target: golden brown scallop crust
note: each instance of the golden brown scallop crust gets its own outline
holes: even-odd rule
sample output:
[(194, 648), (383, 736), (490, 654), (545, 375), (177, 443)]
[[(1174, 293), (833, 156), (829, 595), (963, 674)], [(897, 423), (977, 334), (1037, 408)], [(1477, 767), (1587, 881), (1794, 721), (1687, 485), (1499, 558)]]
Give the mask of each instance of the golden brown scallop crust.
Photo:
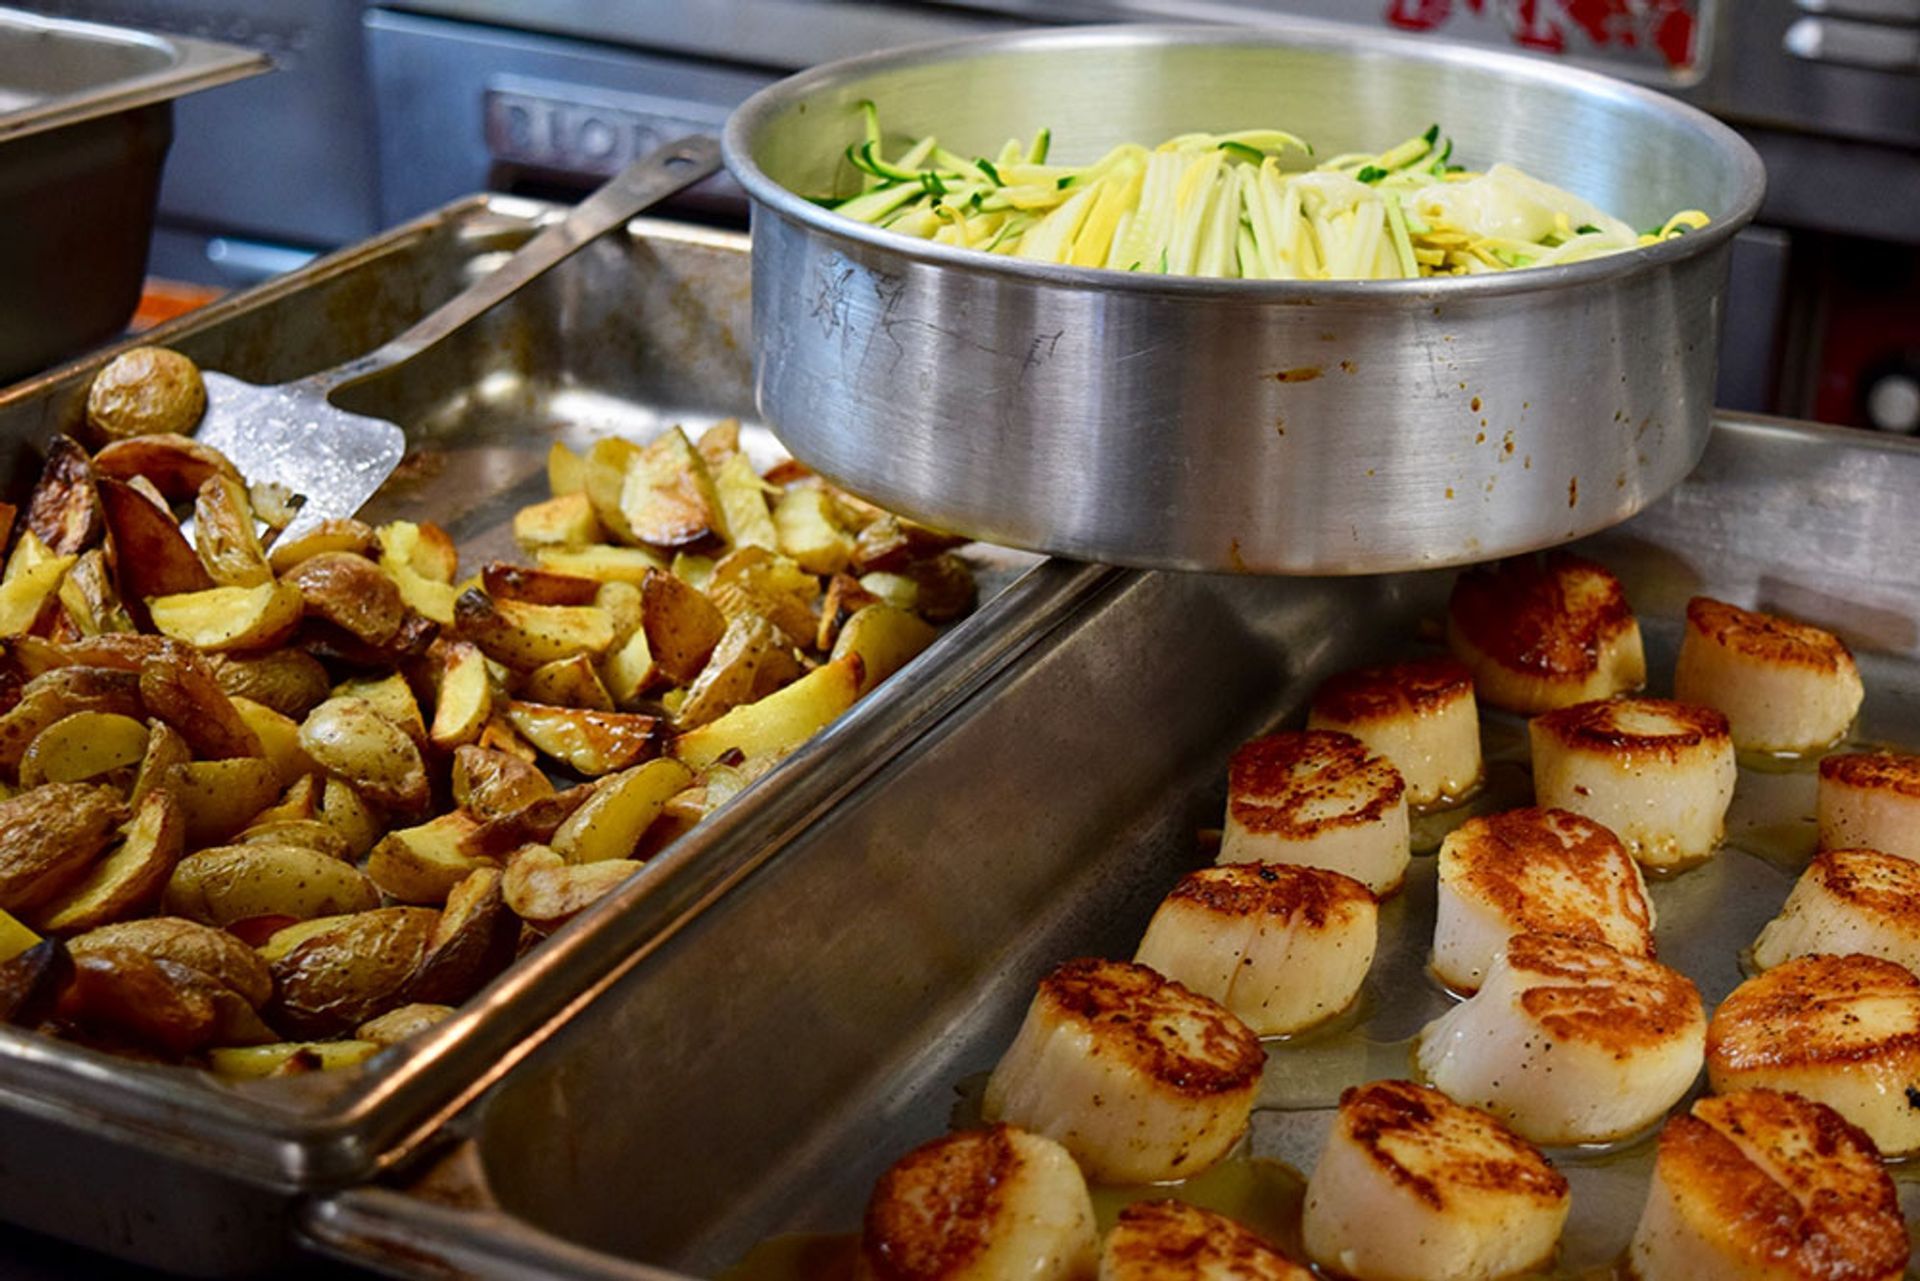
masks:
[(1602, 565), (1566, 552), (1553, 552), (1544, 557), (1522, 556), (1464, 571), (1456, 581), (1449, 603), (1449, 625), (1487, 657), (1512, 670), (1560, 679), (1579, 680), (1598, 672), (1602, 647), (1637, 625), (1619, 580)]
[(1537, 1149), (1489, 1113), (1457, 1103), (1438, 1090), (1409, 1081), (1385, 1080), (1346, 1089), (1340, 1098), (1338, 1123), (1396, 1182), (1438, 1212), (1447, 1210), (1449, 1189), (1492, 1191), (1552, 1204), (1568, 1196), (1568, 1183)]
[[(1521, 933), (1557, 934), (1583, 941), (1609, 945), (1626, 954), (1649, 958), (1655, 956), (1652, 913), (1625, 847), (1607, 827), (1566, 810), (1526, 808), (1469, 819), (1445, 839), (1441, 855), (1459, 869), (1457, 882), (1463, 894), (1490, 904)], [(1608, 916), (1625, 920), (1633, 936), (1609, 938), (1598, 922)]]
[(1717, 1226), (1724, 1245), (1754, 1260), (1766, 1260), (1782, 1273), (1817, 1281), (1886, 1281), (1902, 1274), (1910, 1250), (1896, 1191), (1870, 1138), (1831, 1108), (1794, 1094), (1758, 1089), (1700, 1099), (1689, 1114), (1676, 1115), (1663, 1128), (1658, 1144), (1658, 1165), (1669, 1186), (1702, 1208), (1698, 1218)]
[(1807, 869), (1830, 894), (1883, 921), (1903, 923), (1910, 931), (1920, 932), (1920, 863), (1873, 849), (1853, 848), (1821, 851)]
[(1311, 706), (1313, 716), (1346, 725), (1395, 718), (1406, 714), (1431, 715), (1444, 710), (1472, 691), (1472, 676), (1468, 668), (1455, 658), (1442, 656), (1417, 659), (1349, 670), (1330, 677), (1318, 690)]
[(1685, 975), (1655, 962), (1622, 954), (1607, 946), (1560, 937), (1530, 934), (1513, 937), (1505, 946), (1509, 966), (1523, 977), (1520, 1005), (1534, 1021), (1559, 1042), (1584, 1042), (1622, 1058), (1648, 1047), (1665, 1044), (1677, 1030), (1704, 1022), (1704, 1007), (1696, 987)]
[(1909, 797), (1920, 797), (1920, 756), (1889, 752), (1829, 754), (1819, 762), (1820, 779), (1855, 788), (1890, 791)]
[(1751, 611), (1706, 596), (1691, 597), (1686, 608), (1686, 627), (1730, 651), (1777, 666), (1795, 666), (1826, 673), (1855, 669), (1854, 659), (1845, 644), (1829, 631), (1780, 616)]
[[(1230, 816), (1250, 832), (1303, 840), (1328, 831), (1376, 822), (1401, 802), (1406, 787), (1397, 769), (1352, 736), (1332, 730), (1287, 731), (1251, 740), (1235, 752), (1229, 767)], [(1366, 798), (1357, 808), (1345, 808), (1354, 795)], [(1330, 803), (1340, 807), (1335, 813), (1318, 813)]]
[(1742, 983), (1721, 1002), (1709, 1024), (1706, 1051), (1709, 1064), (1717, 1072), (1818, 1065), (1831, 1066), (1880, 1059), (1895, 1052), (1920, 1055), (1920, 979), (1893, 961), (1861, 954), (1841, 956), (1819, 954), (1797, 957)]
[(1713, 708), (1664, 699), (1634, 698), (1590, 701), (1551, 711), (1534, 718), (1534, 724), (1572, 749), (1600, 752), (1617, 752), (1673, 758), (1705, 744), (1729, 742), (1729, 724), (1726, 716)]
[(1186, 874), (1169, 895), (1169, 900), (1188, 902), (1222, 915), (1243, 916), (1258, 912), (1282, 920), (1300, 920), (1317, 929), (1329, 921), (1349, 915), (1357, 906), (1377, 904), (1377, 898), (1363, 883), (1336, 871), (1306, 866), (1254, 863), (1208, 867)]
[(1123, 1209), (1105, 1244), (1102, 1281), (1192, 1281), (1198, 1277), (1228, 1277), (1249, 1281), (1314, 1281), (1314, 1274), (1237, 1221), (1216, 1212), (1175, 1200), (1136, 1202)]
[(1257, 1035), (1222, 1006), (1143, 965), (1097, 958), (1077, 958), (1059, 966), (1039, 984), (1038, 998), (1062, 1019), (1070, 1019), (1099, 1034), (1102, 1041), (1167, 1092), (1203, 1099), (1251, 1088), (1264, 1067), (1265, 1055)]
[(1003, 1193), (1022, 1160), (1011, 1139), (1011, 1126), (1002, 1124), (950, 1134), (918, 1146), (888, 1169), (875, 1184), (863, 1219), (862, 1251), (879, 1281), (933, 1281), (958, 1274), (977, 1260), (990, 1244)]

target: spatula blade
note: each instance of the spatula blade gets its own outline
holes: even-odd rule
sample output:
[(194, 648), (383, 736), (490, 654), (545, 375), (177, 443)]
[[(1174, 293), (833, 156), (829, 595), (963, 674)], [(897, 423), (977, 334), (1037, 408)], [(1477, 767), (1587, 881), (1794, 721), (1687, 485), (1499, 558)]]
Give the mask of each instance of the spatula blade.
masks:
[(319, 388), (299, 383), (276, 387), (252, 385), (216, 372), (204, 372), (209, 406), (194, 436), (225, 454), (249, 483), (273, 482), (304, 498), (297, 518), (281, 536), (284, 540), (327, 519), (353, 516), (395, 470), (406, 452), (403, 431), (390, 421), (344, 411), (329, 403)]

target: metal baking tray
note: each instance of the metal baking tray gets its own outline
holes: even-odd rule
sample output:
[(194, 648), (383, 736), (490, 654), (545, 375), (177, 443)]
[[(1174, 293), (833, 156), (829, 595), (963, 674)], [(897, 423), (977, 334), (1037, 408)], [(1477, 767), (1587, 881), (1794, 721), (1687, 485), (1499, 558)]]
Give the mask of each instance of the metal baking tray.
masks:
[[(287, 1246), (287, 1211), (294, 1192), (363, 1181), (385, 1167), (674, 928), (676, 923), (892, 757), (909, 739), (1034, 638), (1095, 574), (1062, 565), (1026, 572), (1035, 558), (974, 548), (984, 604), (909, 668), (514, 968), (443, 1025), (355, 1071), (229, 1084), (195, 1071), (136, 1064), (7, 1027), (0, 1036), (0, 1218), (143, 1261), (203, 1275), (266, 1266)], [(399, 421), (408, 431), (412, 458), (366, 514), (429, 516), (448, 526), (468, 563), (513, 552), (508, 524), (514, 509), (545, 494), (544, 457), (553, 438), (579, 445), (608, 431), (643, 439), (677, 420), (698, 427), (726, 415), (752, 415), (745, 237), (640, 222), (589, 247), (403, 372), (353, 388), (351, 408)], [(554, 211), (529, 201), (475, 197), (146, 335), (216, 369), (270, 384), (330, 366), (382, 342), (528, 237)], [(37, 472), (36, 446), (80, 420), (88, 378), (111, 351), (0, 393), (0, 483), (17, 496)], [(771, 437), (750, 426), (749, 451), (773, 451)]]
[(172, 135), (172, 99), (266, 71), (272, 64), (262, 53), (204, 40), (42, 17), (0, 7), (0, 282), (0, 384), (115, 336), (131, 316), (139, 299), (162, 170)]
[[(870, 1183), (898, 1155), (949, 1126), (1013, 1035), (1040, 974), (1072, 955), (1130, 956), (1153, 907), (1181, 873), (1209, 860), (1195, 833), (1220, 824), (1227, 756), (1250, 734), (1299, 721), (1317, 681), (1338, 668), (1431, 648), (1452, 573), (1302, 581), (1115, 571), (1066, 625), (618, 983), (453, 1126), (439, 1162), (401, 1182), (351, 1191), (310, 1206), (305, 1229), (329, 1251), (405, 1276), (628, 1278), (722, 1274), (769, 1237), (855, 1231)], [(1920, 443), (1755, 419), (1720, 419), (1700, 469), (1664, 502), (1583, 547), (1622, 574), (1647, 636), (1656, 691), (1670, 674), (1686, 598), (1697, 591), (1789, 611), (1833, 626), (1857, 648), (1869, 695), (1857, 737), (1920, 747), (1920, 569), (1910, 539), (1920, 524)], [(1310, 1170), (1342, 1084), (1410, 1073), (1409, 1038), (1449, 1000), (1423, 971), (1432, 931), (1433, 859), (1422, 858), (1381, 916), (1382, 946), (1356, 1017), (1272, 1050), (1249, 1152)], [(1662, 958), (1692, 975), (1713, 1003), (1741, 979), (1738, 956), (1777, 907), (1813, 844), (1811, 767), (1742, 768), (1726, 849), (1708, 866), (1655, 886)], [(1575, 1189), (1559, 1277), (1608, 1277), (1638, 1218), (1653, 1146), (1645, 1139), (1614, 1152), (1556, 1152)], [(1217, 1180), (1215, 1201), (1286, 1238), (1300, 1181), (1269, 1164)], [(1491, 715), (1488, 809), (1526, 802), (1523, 721)], [(833, 1242), (792, 1242), (736, 1275), (761, 1281), (832, 1277)], [(1896, 1172), (1910, 1217), (1920, 1221), (1920, 1185), (1910, 1166)]]

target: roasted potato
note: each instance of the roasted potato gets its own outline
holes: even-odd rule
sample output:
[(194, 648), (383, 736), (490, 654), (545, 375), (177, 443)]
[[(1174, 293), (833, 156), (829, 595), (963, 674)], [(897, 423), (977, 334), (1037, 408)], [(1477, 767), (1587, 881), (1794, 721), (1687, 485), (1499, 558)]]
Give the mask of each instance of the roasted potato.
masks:
[(445, 751), (473, 743), (479, 736), (492, 713), (492, 684), (485, 657), (477, 647), (465, 642), (456, 642), (448, 648), (439, 679), (435, 710), (430, 736), (433, 745)]
[(268, 965), (257, 954), (226, 931), (180, 917), (160, 916), (101, 926), (68, 940), (68, 948), (77, 955), (95, 949), (126, 948), (195, 969), (214, 977), (256, 1008), (263, 1006), (272, 994), (272, 977)]
[(693, 775), (680, 763), (670, 759), (660, 759), (604, 778), (593, 788), (593, 794), (554, 831), (548, 843), (555, 852), (574, 864), (631, 858), (651, 823), (657, 818), (668, 800), (693, 782)]
[(671, 548), (700, 543), (724, 531), (717, 497), (705, 462), (677, 426), (647, 444), (629, 458), (622, 479), (619, 506), (630, 539), (654, 546)]
[(196, 756), (216, 760), (263, 755), (264, 748), (258, 734), (220, 685), (204, 659), (191, 647), (175, 642), (143, 662), (138, 677), (141, 698), (148, 713), (171, 726), (183, 738)]
[(207, 479), (222, 475), (243, 481), (231, 462), (216, 449), (183, 436), (166, 434), (142, 434), (116, 440), (96, 453), (92, 460), (95, 476), (130, 482), (140, 477), (153, 487), (168, 502), (183, 502), (193, 499)]
[(122, 597), (131, 602), (200, 592), (216, 585), (199, 556), (181, 532), (171, 513), (125, 482), (103, 477), (98, 483), (99, 498), (111, 537), (112, 561)]
[(148, 721), (146, 745), (129, 793), (129, 802), (136, 806), (152, 791), (163, 786), (172, 786), (179, 776), (172, 774), (174, 767), (187, 764), (191, 759), (191, 750), (179, 734), (162, 721)]
[(326, 552), (347, 553), (370, 558), (380, 553), (381, 543), (373, 527), (352, 518), (332, 518), (320, 522), (294, 538), (277, 540), (268, 554), (269, 567), (277, 574), (286, 573), (313, 556)]
[(185, 818), (179, 803), (166, 791), (149, 792), (125, 825), (120, 842), (86, 870), (78, 880), (33, 911), (30, 918), (41, 932), (51, 934), (82, 933), (147, 910), (159, 897), (184, 850)]
[(386, 824), (352, 785), (342, 779), (329, 777), (324, 783), (319, 816), (345, 838), (354, 857), (366, 855), (385, 832)]
[(27, 508), (26, 525), (55, 555), (76, 555), (99, 542), (106, 529), (91, 462), (85, 448), (65, 435), (55, 437)]
[(495, 561), (483, 566), (480, 577), (483, 590), (495, 600), (510, 600), (543, 605), (579, 606), (593, 604), (600, 585), (597, 579), (544, 568), (536, 568)]
[(281, 582), (297, 591), (307, 614), (330, 623), (369, 645), (385, 646), (396, 637), (407, 618), (407, 606), (395, 581), (367, 558), (345, 552), (323, 552), (305, 559), (285, 575)]
[(575, 492), (554, 497), (548, 501), (520, 509), (513, 519), (513, 533), (516, 543), (529, 555), (544, 549), (585, 547), (600, 540), (603, 530), (594, 504), (586, 492)]
[(892, 675), (930, 645), (938, 633), (934, 627), (917, 616), (882, 603), (874, 603), (863, 608), (849, 618), (830, 652), (835, 661), (854, 653), (860, 657), (863, 674), (858, 694), (863, 695)]
[(306, 752), (299, 739), (300, 723), (272, 709), (244, 698), (233, 698), (231, 703), (240, 719), (260, 744), (260, 755), (272, 766), (279, 786), (284, 789), (303, 777), (319, 772), (319, 767)]
[(115, 584), (106, 554), (96, 546), (81, 554), (70, 568), (56, 592), (57, 598), (75, 627), (84, 637), (94, 637), (104, 634), (132, 634), (136, 625)]
[(21, 786), (29, 789), (45, 782), (86, 782), (137, 766), (146, 753), (149, 734), (147, 726), (138, 719), (113, 712), (76, 712), (54, 723), (35, 737), (20, 761), (18, 770)]
[[(17, 636), (34, 629), (42, 617), (58, 607), (58, 588), (77, 558), (71, 555), (61, 556), (48, 554), (29, 557), (31, 563), (10, 562), (4, 581), (0, 581), (0, 636)], [(39, 539), (29, 531), (28, 536), (37, 544)]]
[(674, 718), (683, 730), (707, 724), (737, 706), (754, 701), (800, 677), (802, 669), (784, 635), (768, 621), (755, 613), (743, 613), (730, 620), (726, 632), (699, 676), (692, 683)]
[(670, 573), (647, 574), (641, 585), (643, 611), (642, 629), (648, 650), (661, 678), (677, 684), (689, 683), (698, 676), (726, 630), (726, 618), (710, 600)]
[(9, 961), (42, 942), (41, 936), (11, 914), (0, 911), (0, 964)]
[(483, 820), (513, 813), (540, 798), (553, 795), (555, 790), (550, 780), (532, 764), (512, 754), (470, 745), (456, 749), (452, 772), (452, 787), (455, 803)]
[(819, 626), (814, 604), (822, 592), (818, 580), (788, 558), (756, 546), (735, 550), (717, 562), (706, 590), (719, 610), (730, 619), (748, 613), (760, 615), (780, 628), (794, 646), (805, 646), (813, 640)]
[(147, 604), (154, 627), (164, 634), (211, 652), (268, 648), (289, 636), (302, 618), (303, 598), (299, 589), (287, 582), (270, 582), (252, 587), (215, 587), (207, 590), (149, 598)]
[(430, 801), (430, 785), (419, 749), (411, 737), (383, 715), (367, 699), (331, 698), (312, 711), (300, 728), (299, 742), (310, 757), (323, 769), (352, 785), (357, 792), (372, 802), (404, 814), (419, 814)]
[(731, 452), (717, 461), (707, 458), (713, 477), (714, 491), (724, 523), (727, 541), (735, 547), (754, 546), (771, 549), (780, 547), (777, 517), (768, 508), (768, 494), (775, 491), (760, 478), (746, 454)]
[(169, 767), (158, 786), (173, 792), (182, 805), (186, 818), (188, 847), (196, 849), (224, 840), (243, 829), (274, 801), (281, 789), (279, 773), (274, 764), (263, 757), (242, 757), (223, 760), (192, 760)]
[(360, 677), (341, 682), (332, 691), (333, 697), (364, 699), (377, 712), (422, 746), (427, 742), (427, 730), (419, 704), (406, 678), (397, 672), (378, 677)]
[(216, 654), (205, 659), (217, 685), (230, 696), (244, 697), (298, 721), (329, 696), (331, 684), (326, 668), (313, 656), (297, 648), (287, 647), (256, 654)]
[(497, 866), (496, 860), (463, 852), (462, 842), (481, 822), (463, 810), (453, 810), (418, 826), (392, 830), (374, 846), (366, 865), (366, 875), (383, 892), (402, 903), (424, 905), (444, 904), (453, 887), (479, 868)]
[(0, 717), (0, 769), (15, 770), (33, 741), (52, 724), (78, 712), (89, 711), (137, 717), (144, 713), (137, 674), (101, 667), (70, 666), (53, 669), (27, 682), (14, 706)]
[(964, 537), (944, 533), (901, 517), (882, 513), (861, 527), (853, 547), (852, 565), (856, 573), (883, 572), (904, 572), (912, 563), (937, 556), (967, 542)]
[(177, 1057), (214, 1044), (235, 1045), (273, 1041), (274, 1035), (244, 998), (215, 978), (196, 969), (125, 947), (98, 947), (74, 956), (74, 977), (57, 1004), (58, 1017), (83, 1026), (101, 1028), (153, 1046)]
[(608, 712), (615, 710), (613, 700), (593, 663), (583, 655), (575, 655), (570, 658), (547, 663), (528, 673), (521, 690), (528, 701)]
[(414, 1003), (401, 1006), (367, 1021), (354, 1030), (352, 1041), (370, 1042), (383, 1048), (397, 1044), (444, 1021), (455, 1012), (453, 1006), (445, 1004)]
[(208, 1067), (219, 1076), (240, 1080), (304, 1074), (308, 1072), (340, 1070), (361, 1064), (385, 1047), (369, 1040), (347, 1039), (315, 1042), (277, 1042), (248, 1046), (218, 1046), (207, 1051)]
[(462, 638), (472, 641), (489, 657), (516, 670), (529, 671), (542, 665), (579, 654), (598, 656), (611, 648), (615, 636), (612, 618), (605, 611), (593, 606), (555, 606), (494, 599), (479, 589), (468, 589), (457, 598), (454, 608), (456, 627)]
[(521, 921), (505, 904), (502, 871), (492, 867), (476, 870), (456, 885), (448, 895), (425, 954), (403, 992), (408, 1001), (453, 1004), (466, 1000), (511, 963), (517, 948)]
[(659, 754), (662, 745), (658, 719), (636, 714), (582, 710), (513, 700), (508, 702), (504, 711), (511, 725), (542, 752), (582, 775), (597, 776), (632, 766)]
[(556, 852), (541, 845), (529, 845), (516, 852), (508, 863), (502, 881), (502, 892), (508, 906), (523, 920), (541, 930), (550, 932), (618, 887), (644, 866), (637, 861), (616, 859), (572, 865)]
[[(344, 861), (353, 861), (354, 853), (346, 836), (325, 821), (317, 818), (274, 817), (256, 819), (234, 837), (234, 843), (259, 843), (299, 845)], [(305, 781), (311, 784), (311, 775)]]
[(540, 546), (531, 551), (542, 568), (576, 577), (592, 578), (602, 582), (619, 581), (640, 585), (650, 570), (665, 572), (668, 564), (654, 553), (644, 548), (597, 544), (585, 544), (574, 546)]
[(0, 963), (0, 1022), (27, 1027), (38, 1026), (53, 1014), (57, 1004), (73, 979), (73, 964), (70, 952), (61, 940), (49, 939), (31, 945)]
[(29, 917), (80, 881), (110, 841), (126, 810), (118, 792), (113, 788), (81, 783), (49, 783), (0, 802), (0, 910)]
[(767, 763), (790, 753), (853, 704), (864, 680), (864, 668), (858, 654), (848, 654), (821, 667), (760, 701), (736, 708), (710, 724), (683, 733), (674, 740), (673, 754), (694, 769), (705, 768), (730, 751), (738, 751), (750, 762)]
[(186, 856), (176, 865), (163, 893), (166, 912), (211, 925), (223, 926), (257, 917), (287, 917), (304, 922), (318, 917), (371, 910), (379, 905), (379, 891), (356, 867), (306, 847), (253, 843), (209, 848)]
[(532, 800), (517, 810), (491, 817), (473, 827), (459, 838), (459, 850), (472, 858), (502, 859), (523, 845), (530, 843), (545, 843), (592, 796), (592, 785), (581, 785)]
[(810, 573), (824, 576), (838, 574), (847, 569), (852, 560), (855, 538), (836, 523), (832, 503), (824, 490), (817, 487), (793, 488), (783, 494), (773, 511), (773, 522), (777, 535), (777, 549)]
[(275, 947), (287, 930), (275, 935), (261, 950), (273, 969), (275, 992), (264, 1013), (274, 1026), (301, 1038), (335, 1036), (406, 1002), (401, 995), (425, 956), (440, 914), (427, 908), (394, 906), (333, 917), (325, 929), (311, 929), (320, 921), (290, 928), (301, 935), (289, 948)]
[(86, 401), (86, 420), (92, 428), (110, 440), (155, 433), (190, 433), (206, 409), (207, 397), (199, 369), (190, 358), (166, 348), (142, 346), (125, 351), (102, 367), (90, 384)]

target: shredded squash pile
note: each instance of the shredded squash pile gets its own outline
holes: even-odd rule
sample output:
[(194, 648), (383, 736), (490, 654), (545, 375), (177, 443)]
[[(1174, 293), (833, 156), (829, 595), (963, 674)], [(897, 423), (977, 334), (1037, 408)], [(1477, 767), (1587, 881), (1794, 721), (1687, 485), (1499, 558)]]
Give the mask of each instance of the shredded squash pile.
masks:
[(1313, 148), (1299, 137), (1277, 130), (1182, 134), (1153, 148), (1123, 144), (1088, 166), (1047, 164), (1051, 136), (1044, 128), (1029, 145), (1010, 139), (995, 158), (963, 158), (926, 136), (888, 160), (874, 104), (862, 103), (866, 136), (847, 148), (847, 161), (861, 174), (859, 193), (819, 202), (849, 217), (923, 239), (1052, 263), (1191, 276), (1273, 279), (1386, 279), (1471, 274), (1574, 262), (1664, 240), (1708, 225), (1705, 213), (1685, 209), (1656, 228), (1640, 232), (1579, 197), (1501, 162), (1477, 173), (1451, 163), (1453, 147), (1437, 126), (1379, 154), (1348, 153), (1313, 165)]

